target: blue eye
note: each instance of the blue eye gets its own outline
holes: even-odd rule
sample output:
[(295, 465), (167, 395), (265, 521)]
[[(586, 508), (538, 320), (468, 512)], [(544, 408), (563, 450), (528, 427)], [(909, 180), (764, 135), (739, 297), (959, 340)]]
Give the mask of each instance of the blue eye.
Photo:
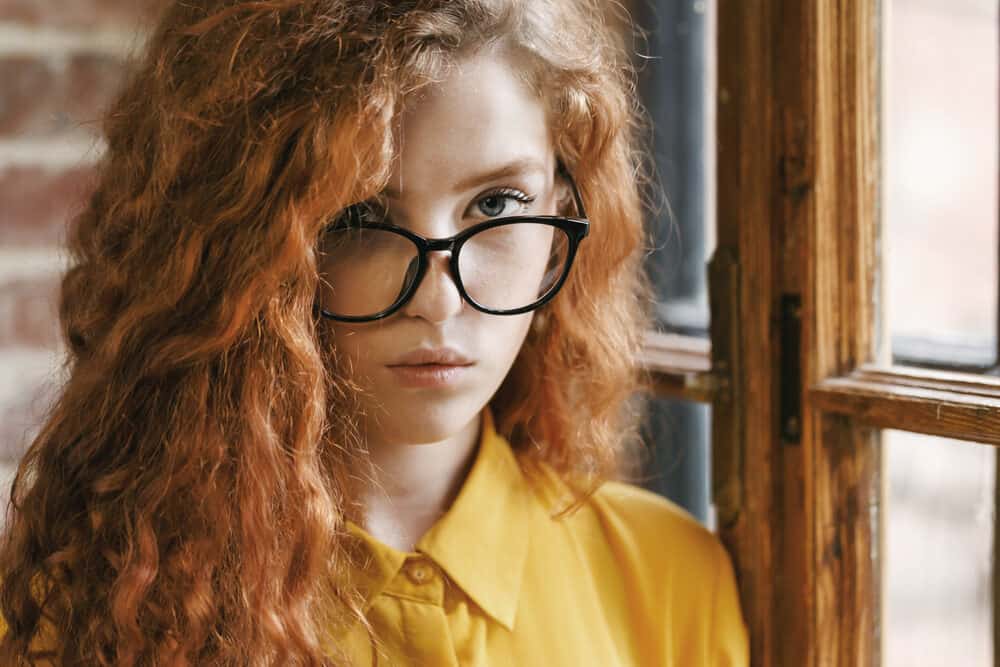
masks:
[(477, 205), (480, 212), (488, 217), (497, 217), (508, 212), (507, 207), (508, 203), (513, 201), (523, 204), (529, 204), (535, 200), (535, 197), (529, 196), (523, 192), (509, 188), (504, 189), (489, 193), (479, 199)]
[(501, 197), (496, 195), (492, 195), (479, 200), (479, 210), (489, 217), (493, 217), (501, 215), (506, 207), (507, 198)]

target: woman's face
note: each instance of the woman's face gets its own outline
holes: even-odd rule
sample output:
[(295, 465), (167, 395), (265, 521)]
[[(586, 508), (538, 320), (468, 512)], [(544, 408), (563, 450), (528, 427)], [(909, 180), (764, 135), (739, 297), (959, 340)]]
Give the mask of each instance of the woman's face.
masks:
[[(396, 129), (399, 151), (385, 194), (389, 221), (429, 238), (448, 237), (485, 220), (513, 215), (550, 215), (556, 213), (555, 157), (542, 104), (512, 70), (509, 59), (490, 51), (466, 57), (446, 79), (412, 95)], [(534, 313), (500, 317), (478, 311), (464, 301), (450, 273), (448, 252), (430, 252), (428, 270), (410, 301), (390, 317), (370, 323), (344, 323), (328, 320), (338, 351), (349, 359), (355, 381), (365, 388), (363, 424), (369, 444), (415, 444), (439, 442), (459, 432), (488, 403), (508, 373), (526, 336)], [(453, 380), (432, 386), (418, 386), (390, 367), (416, 349), (452, 347), (474, 363), (461, 369)], [(523, 252), (548, 255), (543, 238), (537, 243), (518, 243)]]

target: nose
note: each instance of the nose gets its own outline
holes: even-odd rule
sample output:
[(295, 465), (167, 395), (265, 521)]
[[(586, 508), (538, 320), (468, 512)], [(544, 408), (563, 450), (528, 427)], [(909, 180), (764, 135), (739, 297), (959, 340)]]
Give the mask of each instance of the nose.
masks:
[(402, 308), (403, 313), (410, 317), (419, 317), (433, 323), (442, 322), (459, 313), (463, 306), (463, 299), (450, 271), (450, 251), (434, 251), (427, 254), (428, 267), (416, 291)]

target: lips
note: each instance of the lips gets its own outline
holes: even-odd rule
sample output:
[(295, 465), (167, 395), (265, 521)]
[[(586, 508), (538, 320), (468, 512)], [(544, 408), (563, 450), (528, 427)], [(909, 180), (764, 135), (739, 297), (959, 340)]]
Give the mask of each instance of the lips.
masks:
[(389, 366), (412, 366), (419, 367), (423, 366), (432, 367), (436, 366), (447, 367), (472, 365), (473, 361), (455, 348), (445, 347), (443, 348), (419, 348), (404, 355)]
[(423, 365), (403, 365), (389, 366), (388, 369), (399, 384), (403, 387), (410, 389), (444, 389), (449, 388), (456, 389), (462, 386), (469, 378), (471, 363), (463, 366), (457, 365), (425, 364)]

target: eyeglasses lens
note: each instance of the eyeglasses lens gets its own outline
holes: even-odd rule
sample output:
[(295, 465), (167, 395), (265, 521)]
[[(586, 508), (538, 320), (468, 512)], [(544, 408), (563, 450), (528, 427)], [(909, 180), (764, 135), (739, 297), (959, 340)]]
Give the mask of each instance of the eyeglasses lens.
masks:
[[(460, 250), (458, 264), (460, 279), (469, 297), (488, 311), (509, 311), (530, 306), (544, 298), (561, 278), (567, 267), (570, 243), (567, 233), (552, 225), (529, 221), (519, 221), (482, 230), (468, 238)], [(416, 277), (419, 263), (418, 248), (409, 238), (389, 230), (353, 227), (336, 229), (326, 233), (320, 245), (321, 275), (320, 306), (330, 314), (348, 317), (369, 317), (383, 312), (401, 300), (411, 288)]]

